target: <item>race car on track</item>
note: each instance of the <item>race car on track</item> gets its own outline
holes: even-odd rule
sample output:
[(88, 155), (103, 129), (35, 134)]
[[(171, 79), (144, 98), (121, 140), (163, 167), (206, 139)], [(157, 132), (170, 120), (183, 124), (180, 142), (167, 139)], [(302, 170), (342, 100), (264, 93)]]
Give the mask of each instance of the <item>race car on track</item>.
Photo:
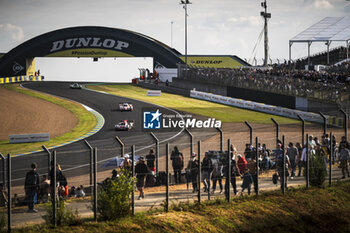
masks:
[(120, 121), (119, 123), (115, 125), (115, 129), (118, 130), (126, 130), (124, 131), (131, 130), (134, 126), (134, 121), (133, 121), (123, 120), (125, 121)]
[(120, 103), (119, 106), (119, 110), (122, 111), (133, 111), (133, 105), (129, 103)]
[(83, 86), (77, 83), (74, 83), (70, 85), (70, 88), (73, 89), (81, 89), (82, 87)]

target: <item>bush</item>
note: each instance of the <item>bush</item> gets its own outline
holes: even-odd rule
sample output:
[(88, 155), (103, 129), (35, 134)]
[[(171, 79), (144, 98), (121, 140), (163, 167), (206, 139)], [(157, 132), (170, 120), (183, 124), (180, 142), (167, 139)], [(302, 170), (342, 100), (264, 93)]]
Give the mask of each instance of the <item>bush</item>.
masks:
[(128, 172), (122, 169), (118, 173), (117, 178), (108, 180), (104, 182), (102, 186), (98, 192), (97, 209), (102, 219), (107, 220), (113, 220), (124, 216), (130, 214), (131, 198), (131, 194), (134, 187), (134, 178), (132, 178)]
[[(56, 223), (58, 226), (63, 225), (79, 225), (83, 222), (82, 221), (76, 209), (75, 214), (70, 208), (66, 207), (64, 200), (58, 200), (58, 205), (56, 209)], [(45, 206), (46, 213), (43, 217), (46, 223), (48, 224), (52, 224), (53, 218), (53, 214), (52, 203), (51, 201), (45, 204)]]
[(7, 225), (7, 216), (5, 212), (0, 212), (0, 233)]
[[(315, 154), (317, 153), (313, 153), (309, 155), (309, 179), (310, 185), (316, 187), (320, 187), (324, 184), (326, 177), (327, 174), (325, 166), (325, 158), (323, 155)], [(304, 169), (304, 175), (306, 178), (306, 169)]]

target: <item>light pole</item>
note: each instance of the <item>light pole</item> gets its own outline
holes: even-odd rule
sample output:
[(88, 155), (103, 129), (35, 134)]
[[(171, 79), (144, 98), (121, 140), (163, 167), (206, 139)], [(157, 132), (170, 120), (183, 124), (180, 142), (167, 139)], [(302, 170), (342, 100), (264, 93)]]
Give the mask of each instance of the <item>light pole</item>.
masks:
[(260, 12), (260, 14), (264, 19), (264, 56), (264, 66), (268, 67), (268, 27), (267, 22), (270, 17), (271, 19), (271, 13), (267, 13), (267, 5), (266, 0), (263, 2), (261, 2), (261, 7), (265, 8), (264, 9), (264, 11)]
[(191, 4), (193, 3), (189, 2), (189, 0), (181, 0), (180, 4), (185, 6), (182, 7), (185, 9), (185, 63), (187, 67), (187, 15), (188, 17), (187, 12), (187, 4)]
[(173, 48), (173, 23), (175, 22), (171, 21), (171, 48)]

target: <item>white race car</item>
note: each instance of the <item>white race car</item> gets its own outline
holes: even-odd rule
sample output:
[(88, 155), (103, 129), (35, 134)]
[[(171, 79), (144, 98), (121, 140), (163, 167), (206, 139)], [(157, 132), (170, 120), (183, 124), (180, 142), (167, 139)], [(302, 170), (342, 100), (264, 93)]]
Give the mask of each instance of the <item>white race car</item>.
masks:
[(122, 111), (133, 111), (133, 105), (129, 103), (120, 103), (119, 106), (119, 110)]
[(123, 121), (122, 121), (115, 125), (115, 129), (118, 130), (127, 130), (125, 131), (131, 130), (134, 126), (134, 121), (131, 121), (125, 120)]
[(70, 88), (73, 89), (81, 89), (82, 87), (83, 86), (77, 83), (74, 83), (70, 85)]

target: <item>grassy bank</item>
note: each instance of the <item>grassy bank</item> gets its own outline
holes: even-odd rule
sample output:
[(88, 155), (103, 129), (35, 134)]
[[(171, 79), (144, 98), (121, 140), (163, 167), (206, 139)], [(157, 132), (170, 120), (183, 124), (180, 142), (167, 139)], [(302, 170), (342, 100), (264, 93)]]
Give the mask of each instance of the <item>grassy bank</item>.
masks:
[(91, 131), (95, 126), (97, 122), (95, 116), (79, 104), (66, 100), (55, 97), (41, 93), (20, 88), (18, 84), (7, 84), (3, 86), (9, 90), (18, 92), (24, 94), (47, 101), (58, 105), (68, 110), (73, 113), (78, 120), (78, 124), (73, 128), (71, 132), (66, 133), (58, 137), (54, 138), (47, 142), (29, 143), (11, 144), (7, 141), (0, 141), (0, 152), (4, 154), (17, 154), (40, 150), (43, 144), (47, 147), (58, 145), (72, 140), (77, 138)]
[(132, 85), (88, 85), (88, 88), (109, 93), (120, 96), (122, 96), (139, 100), (160, 105), (177, 110), (204, 116), (221, 120), (224, 122), (242, 122), (246, 121), (253, 123), (272, 124), (271, 117), (281, 124), (297, 123), (298, 121), (283, 117), (263, 113), (242, 109), (220, 104), (210, 102), (177, 95), (166, 93), (163, 92), (161, 97), (147, 96), (147, 89), (142, 88)]
[(308, 190), (302, 188), (290, 190), (284, 195), (277, 192), (270, 192), (257, 196), (243, 197), (235, 198), (230, 204), (220, 198), (200, 205), (188, 203), (173, 205), (171, 210), (167, 213), (162, 211), (156, 211), (138, 214), (134, 217), (125, 217), (117, 221), (96, 223), (86, 222), (79, 226), (66, 226), (53, 229), (46, 226), (34, 226), (15, 230), (14, 232), (120, 232), (339, 232), (349, 232), (350, 226), (350, 182), (340, 182), (329, 188), (312, 188)]

